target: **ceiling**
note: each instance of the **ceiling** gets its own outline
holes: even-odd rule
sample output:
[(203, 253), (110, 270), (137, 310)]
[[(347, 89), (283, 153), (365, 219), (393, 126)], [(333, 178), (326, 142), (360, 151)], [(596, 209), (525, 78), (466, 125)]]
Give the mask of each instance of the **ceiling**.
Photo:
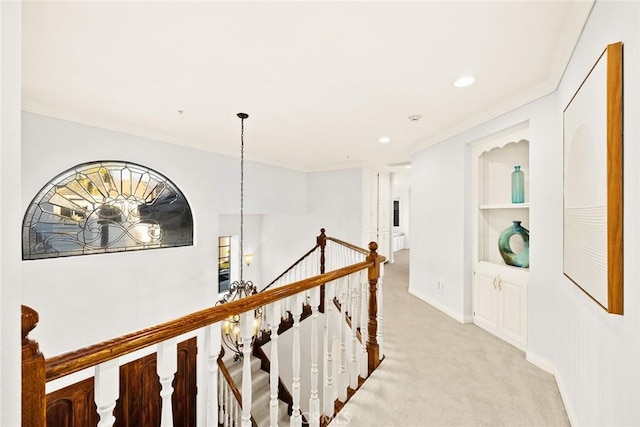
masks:
[[(245, 124), (245, 158), (307, 172), (359, 166), (399, 172), (415, 152), (547, 94), (556, 89), (592, 6), (593, 1), (411, 1), (225, 2), (147, 1), (133, 2), (95, 1), (34, 2), (26, 0), (23, 6), (23, 110), (190, 147), (239, 157), (240, 111), (250, 114)], [(452, 86), (453, 81), (461, 75), (473, 75), (477, 83), (463, 89)], [(377, 142), (383, 135), (392, 139), (387, 145)], [(421, 115), (417, 121), (408, 120), (410, 115)]]

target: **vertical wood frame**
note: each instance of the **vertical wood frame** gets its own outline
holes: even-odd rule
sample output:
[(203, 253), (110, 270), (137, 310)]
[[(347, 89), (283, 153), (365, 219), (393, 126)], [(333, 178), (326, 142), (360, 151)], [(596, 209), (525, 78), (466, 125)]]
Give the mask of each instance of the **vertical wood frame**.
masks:
[(623, 315), (623, 108), (622, 41), (607, 46), (564, 110), (564, 210), (563, 273), (608, 313)]

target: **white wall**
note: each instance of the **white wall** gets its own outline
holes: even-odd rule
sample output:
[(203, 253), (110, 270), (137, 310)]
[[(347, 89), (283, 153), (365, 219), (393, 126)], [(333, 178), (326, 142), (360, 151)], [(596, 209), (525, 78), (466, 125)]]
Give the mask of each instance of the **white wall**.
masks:
[[(556, 282), (559, 305), (556, 315), (557, 351), (555, 362), (558, 382), (573, 420), (580, 425), (640, 425), (640, 353), (639, 349), (640, 327), (640, 293), (638, 289), (640, 274), (638, 266), (640, 229), (638, 223), (640, 213), (638, 188), (640, 184), (638, 172), (640, 156), (638, 145), (639, 136), (640, 50), (639, 22), (640, 8), (638, 2), (597, 2), (594, 8), (558, 90), (559, 107), (564, 108), (607, 44), (619, 41), (623, 41), (624, 74), (624, 316), (608, 315), (558, 272)], [(559, 259), (561, 255), (559, 248), (555, 252)], [(554, 211), (560, 209), (560, 205), (555, 205)], [(553, 154), (559, 151), (554, 148)]]
[[(305, 173), (245, 160), (244, 195), (244, 214), (293, 213), (302, 213), (306, 211), (307, 197), (307, 179)], [(240, 159), (222, 155), (213, 154), (208, 152), (195, 151), (203, 156), (207, 164), (207, 170), (217, 178), (204, 184), (202, 190), (211, 192), (216, 195), (214, 199), (214, 205), (217, 213), (224, 214), (240, 214)]]
[(17, 1), (8, 2), (2, 1), (0, 5), (0, 119), (0, 203), (2, 207), (0, 214), (0, 426), (15, 426), (20, 425), (21, 408), (20, 403), (21, 388), (20, 341), (20, 319), (21, 275), (20, 262), (21, 250), (20, 245), (21, 239), (19, 226), (22, 216), (19, 203), (21, 175), (20, 164), (20, 117), (21, 93), (21, 3)]
[(23, 180), (22, 209), (23, 213), (36, 193), (56, 175), (80, 163), (96, 160), (127, 160), (152, 168), (172, 180), (183, 193), (190, 204), (194, 220), (194, 246), (30, 261), (23, 261), (23, 301), (38, 311), (41, 320), (35, 334), (45, 355), (50, 356), (165, 321), (204, 307), (213, 303), (216, 289), (217, 217), (214, 204), (215, 192), (201, 191), (215, 179), (207, 160), (208, 155), (191, 150), (77, 124), (26, 113), (23, 117)]
[[(432, 304), (460, 321), (469, 313), (465, 308), (465, 295), (470, 288), (469, 276), (470, 255), (468, 249), (468, 234), (466, 218), (470, 196), (470, 188), (468, 184), (468, 148), (464, 140), (452, 140), (437, 145), (414, 155), (412, 159), (411, 217), (410, 215), (412, 250), (410, 256), (411, 267), (409, 292)], [(437, 281), (444, 281), (443, 290), (437, 289)]]
[(274, 279), (305, 253), (314, 247), (321, 228), (325, 228), (327, 235), (355, 244), (361, 241), (362, 225), (362, 169), (348, 169), (328, 172), (309, 173), (306, 180), (308, 202), (306, 212), (302, 214), (293, 214), (289, 213), (264, 215), (262, 222), (263, 239), (262, 247), (270, 249), (262, 252), (263, 260), (263, 278), (267, 283)]
[[(469, 275), (460, 272), (470, 272), (469, 255), (471, 242), (464, 248), (461, 242), (471, 231), (470, 219), (463, 211), (470, 212), (468, 186), (474, 182), (470, 176), (461, 179), (469, 154), (464, 145), (528, 119), (530, 128), (530, 194), (531, 262), (529, 292), (529, 339), (527, 359), (554, 372), (570, 418), (574, 425), (640, 425), (640, 350), (640, 304), (638, 260), (640, 256), (638, 219), (640, 215), (638, 188), (640, 184), (638, 172), (640, 153), (638, 148), (639, 86), (639, 6), (637, 2), (597, 2), (557, 92), (522, 107), (414, 155), (412, 162), (412, 241), (410, 290), (459, 320), (470, 314)], [(606, 45), (620, 40), (624, 41), (624, 129), (625, 141), (624, 164), (624, 276), (624, 316), (608, 315), (562, 275), (563, 143), (562, 128), (562, 111)], [(434, 282), (442, 277), (446, 282), (442, 294), (437, 293)]]

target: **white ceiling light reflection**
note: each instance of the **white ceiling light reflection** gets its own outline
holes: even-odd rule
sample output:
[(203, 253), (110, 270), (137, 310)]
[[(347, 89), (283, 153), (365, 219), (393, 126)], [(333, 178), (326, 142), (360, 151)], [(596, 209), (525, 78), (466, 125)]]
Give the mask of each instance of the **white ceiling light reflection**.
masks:
[(455, 80), (453, 84), (454, 86), (459, 88), (466, 87), (471, 85), (475, 82), (475, 78), (471, 76), (463, 76)]

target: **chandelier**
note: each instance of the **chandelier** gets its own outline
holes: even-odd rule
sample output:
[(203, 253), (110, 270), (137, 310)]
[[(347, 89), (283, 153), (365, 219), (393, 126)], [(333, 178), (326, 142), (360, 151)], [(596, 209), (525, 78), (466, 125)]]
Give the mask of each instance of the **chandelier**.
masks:
[[(222, 340), (225, 346), (233, 352), (233, 360), (236, 361), (243, 359), (243, 347), (240, 324), (240, 315), (233, 315), (223, 321), (222, 332)], [(243, 298), (251, 295), (257, 293), (257, 287), (250, 281), (245, 281), (243, 274), (243, 262), (239, 261), (239, 279), (230, 284), (228, 291), (215, 305), (218, 305)], [(237, 258), (240, 259), (244, 256), (244, 120), (248, 118), (248, 114), (244, 113), (238, 113), (237, 115), (241, 120), (240, 190), (240, 252), (241, 256)], [(254, 343), (260, 324), (262, 313), (262, 309), (256, 309), (254, 312), (253, 335), (251, 341), (251, 346)], [(247, 259), (247, 266), (251, 261)]]

